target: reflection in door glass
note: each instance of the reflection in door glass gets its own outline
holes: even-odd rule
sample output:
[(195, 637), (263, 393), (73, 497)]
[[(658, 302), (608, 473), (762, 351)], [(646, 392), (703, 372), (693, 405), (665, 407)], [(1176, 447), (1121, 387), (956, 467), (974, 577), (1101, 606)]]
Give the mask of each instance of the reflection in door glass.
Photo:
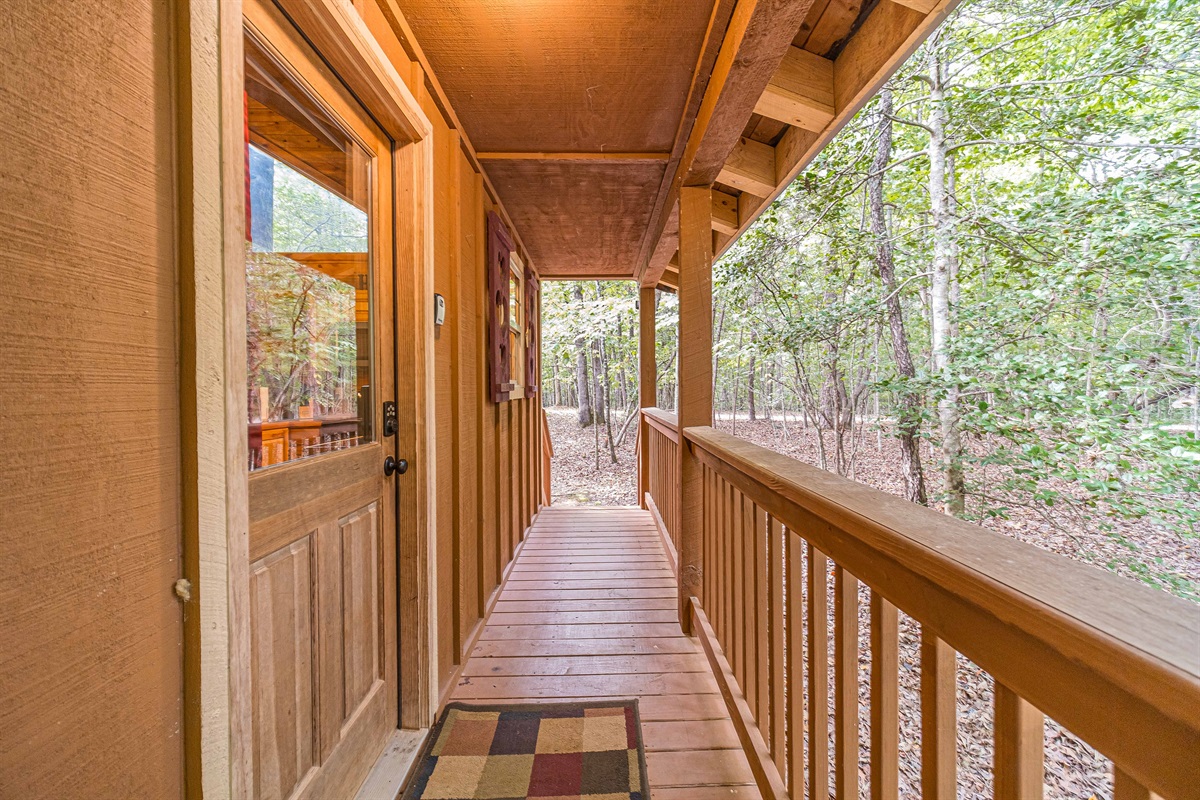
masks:
[(301, 92), (284, 72), (257, 49), (248, 47), (246, 76), (248, 197), (246, 283), (247, 297), (247, 358), (250, 470), (257, 469), (360, 445), (372, 439), (369, 224), (367, 191), (369, 155), (345, 135), (321, 107)]

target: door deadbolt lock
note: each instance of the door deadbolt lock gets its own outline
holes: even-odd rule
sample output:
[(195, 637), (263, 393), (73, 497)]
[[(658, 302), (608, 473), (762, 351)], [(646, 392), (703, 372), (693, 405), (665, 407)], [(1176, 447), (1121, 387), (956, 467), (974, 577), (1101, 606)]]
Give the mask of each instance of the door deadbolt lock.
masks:
[(384, 463), (384, 470), (385, 476), (389, 477), (397, 473), (402, 475), (406, 473), (408, 468), (408, 462), (403, 459), (398, 460), (391, 456), (387, 456)]
[(388, 437), (395, 436), (398, 430), (398, 413), (396, 401), (387, 401), (383, 403), (383, 436)]

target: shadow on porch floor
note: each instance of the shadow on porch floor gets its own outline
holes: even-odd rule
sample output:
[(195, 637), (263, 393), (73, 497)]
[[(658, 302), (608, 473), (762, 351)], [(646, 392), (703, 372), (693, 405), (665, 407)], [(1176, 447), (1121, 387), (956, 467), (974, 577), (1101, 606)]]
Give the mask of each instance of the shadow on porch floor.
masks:
[(683, 636), (677, 621), (675, 580), (649, 512), (630, 507), (580, 508), (543, 508), (531, 530), (454, 691), (452, 700), (483, 703), (638, 698), (647, 753), (647, 766), (655, 800), (707, 800), (711, 798), (756, 798), (760, 795), (701, 646), (696, 639)]

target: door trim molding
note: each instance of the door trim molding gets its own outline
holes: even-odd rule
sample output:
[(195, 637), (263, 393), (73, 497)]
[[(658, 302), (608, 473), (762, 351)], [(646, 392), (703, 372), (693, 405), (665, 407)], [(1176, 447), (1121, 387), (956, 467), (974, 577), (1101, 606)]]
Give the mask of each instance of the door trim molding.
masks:
[(418, 142), (394, 149), (396, 213), (395, 218), (397, 354), (396, 393), (400, 423), (397, 441), (398, 457), (408, 459), (411, 468), (399, 480), (400, 496), (396, 515), (400, 532), (398, 587), (401, 688), (401, 723), (404, 728), (427, 728), (432, 724), (437, 704), (437, 619), (433, 604), (437, 594), (436, 543), (436, 466), (434, 461), (436, 428), (432, 419), (435, 397), (432, 306), (434, 271), (433, 137), (429, 136)]
[(348, 2), (333, 0), (274, 0), (284, 13), (317, 51), (398, 146), (429, 139), (433, 127), (414, 96), (369, 30), (361, 17)]
[(252, 764), (248, 594), (247, 448), (245, 379), (244, 244), (245, 231), (243, 129), (242, 0), (222, 0), (217, 5), (196, 0), (180, 0), (175, 5), (174, 75), (175, 105), (175, 167), (178, 178), (176, 245), (179, 279), (182, 523), (182, 574), (190, 583), (190, 598), (184, 600), (183, 692), (185, 797), (211, 800), (251, 795)]

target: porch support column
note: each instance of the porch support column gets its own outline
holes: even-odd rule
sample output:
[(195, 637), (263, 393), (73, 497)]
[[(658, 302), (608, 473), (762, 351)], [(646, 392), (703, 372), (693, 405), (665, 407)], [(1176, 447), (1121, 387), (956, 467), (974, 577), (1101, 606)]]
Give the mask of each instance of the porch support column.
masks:
[(684, 433), (688, 427), (708, 426), (712, 425), (712, 270), (713, 250), (711, 226), (712, 206), (711, 187), (683, 187), (680, 191), (679, 255), (678, 398), (678, 423), (680, 438), (679, 606), (680, 622), (685, 632), (691, 634), (690, 597), (703, 597), (704, 573), (702, 533), (702, 480), (700, 463), (690, 452)]
[[(644, 286), (640, 288), (639, 301), (639, 406), (643, 408), (655, 407), (657, 403), (656, 388), (657, 375), (655, 346), (656, 338), (655, 320), (656, 308), (656, 291), (654, 286)], [(646, 508), (645, 496), (649, 489), (649, 455), (648, 426), (643, 415), (639, 415), (638, 484), (638, 502), (641, 507)]]

